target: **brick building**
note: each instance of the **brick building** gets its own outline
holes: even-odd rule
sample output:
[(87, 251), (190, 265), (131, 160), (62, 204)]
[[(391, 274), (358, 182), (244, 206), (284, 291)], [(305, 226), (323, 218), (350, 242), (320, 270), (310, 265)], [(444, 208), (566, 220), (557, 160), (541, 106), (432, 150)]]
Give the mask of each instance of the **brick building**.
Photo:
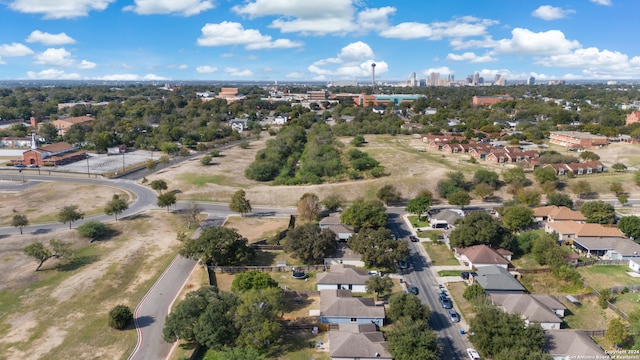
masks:
[(11, 160), (11, 164), (21, 164), (27, 166), (36, 166), (40, 167), (45, 166), (56, 166), (74, 162), (85, 159), (87, 156), (86, 152), (77, 150), (74, 146), (65, 142), (61, 142), (48, 145), (41, 147), (36, 146), (35, 133), (32, 135), (31, 148), (23, 153), (22, 159), (15, 159)]
[(512, 96), (505, 94), (500, 94), (502, 95), (486, 96), (474, 96), (472, 100), (472, 104), (474, 107), (481, 106), (490, 106), (503, 101), (513, 100), (514, 98)]
[(607, 144), (607, 137), (605, 136), (595, 135), (587, 132), (569, 131), (554, 131), (550, 133), (550, 141), (551, 143), (575, 149), (584, 149), (592, 147), (599, 147)]
[(631, 124), (640, 122), (640, 111), (634, 111), (626, 116), (626, 124), (627, 126)]

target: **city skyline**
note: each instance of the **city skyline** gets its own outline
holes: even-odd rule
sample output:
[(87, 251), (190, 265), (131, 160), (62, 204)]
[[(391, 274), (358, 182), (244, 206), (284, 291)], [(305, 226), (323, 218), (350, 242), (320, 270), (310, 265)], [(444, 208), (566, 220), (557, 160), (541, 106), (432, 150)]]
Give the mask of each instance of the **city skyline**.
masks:
[(635, 11), (639, 6), (632, 0), (579, 0), (522, 2), (453, 0), (445, 3), (348, 0), (303, 1), (299, 0), (258, 0), (236, 1), (190, 0), (58, 0), (53, 4), (36, 0), (11, 0), (0, 5), (0, 15), (6, 30), (0, 33), (0, 80), (38, 80), (173, 81), (177, 80), (214, 81), (349, 81), (370, 82), (374, 62), (376, 79), (406, 80), (415, 71), (417, 79), (428, 79), (432, 72), (443, 78), (454, 76), (458, 81), (476, 73), (490, 83), (500, 75), (507, 80), (525, 80), (532, 76), (539, 82), (558, 80), (640, 79), (640, 55), (634, 44)]

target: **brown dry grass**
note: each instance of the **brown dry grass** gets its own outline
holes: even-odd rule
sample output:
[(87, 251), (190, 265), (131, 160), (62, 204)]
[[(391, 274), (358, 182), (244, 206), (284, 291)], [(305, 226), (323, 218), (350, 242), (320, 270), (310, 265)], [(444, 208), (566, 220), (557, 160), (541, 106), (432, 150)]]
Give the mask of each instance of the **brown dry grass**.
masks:
[(247, 238), (250, 244), (251, 243), (269, 238), (275, 236), (288, 227), (289, 222), (289, 218), (265, 218), (251, 217), (231, 216), (227, 218), (224, 226), (230, 228), (235, 228), (239, 234)]

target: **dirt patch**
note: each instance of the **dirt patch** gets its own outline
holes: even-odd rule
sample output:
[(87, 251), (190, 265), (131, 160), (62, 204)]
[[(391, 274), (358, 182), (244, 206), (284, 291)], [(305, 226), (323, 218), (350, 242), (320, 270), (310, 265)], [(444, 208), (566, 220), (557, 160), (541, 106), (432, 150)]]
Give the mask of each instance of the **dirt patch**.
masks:
[(20, 351), (15, 348), (10, 349), (5, 355), (11, 359), (38, 359), (45, 358), (45, 356), (49, 350), (58, 346), (63, 342), (67, 333), (66, 331), (57, 327), (49, 327), (45, 332), (41, 338), (39, 338), (35, 345), (28, 348), (24, 351)]
[(268, 218), (248, 217), (232, 216), (227, 219), (224, 226), (230, 228), (234, 228), (239, 231), (237, 232), (248, 239), (250, 243), (266, 239), (276, 235), (287, 228), (289, 223), (289, 218)]

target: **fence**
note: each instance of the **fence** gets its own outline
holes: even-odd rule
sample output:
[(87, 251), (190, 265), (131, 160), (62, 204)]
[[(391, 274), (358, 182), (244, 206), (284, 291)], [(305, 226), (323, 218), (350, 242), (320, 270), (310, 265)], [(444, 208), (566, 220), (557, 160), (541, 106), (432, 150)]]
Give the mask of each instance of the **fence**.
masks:
[(250, 246), (255, 249), (261, 251), (263, 251), (284, 250), (284, 247), (281, 245), (273, 245), (258, 243), (252, 243)]
[(230, 273), (234, 274), (240, 272), (251, 271), (251, 270), (263, 272), (281, 272), (304, 271), (326, 271), (330, 269), (330, 265), (302, 265), (298, 266), (208, 266), (208, 270), (214, 272), (226, 273)]
[(606, 334), (607, 330), (599, 329), (594, 329), (592, 330), (583, 330), (587, 335), (593, 338), (594, 337), (602, 337)]
[(586, 261), (577, 263), (574, 267), (590, 266), (595, 265), (626, 265), (630, 262), (627, 260), (592, 260), (590, 261)]
[(517, 268), (513, 270), (521, 274), (531, 274), (548, 273), (552, 271), (552, 269), (551, 268), (531, 269), (521, 269)]

